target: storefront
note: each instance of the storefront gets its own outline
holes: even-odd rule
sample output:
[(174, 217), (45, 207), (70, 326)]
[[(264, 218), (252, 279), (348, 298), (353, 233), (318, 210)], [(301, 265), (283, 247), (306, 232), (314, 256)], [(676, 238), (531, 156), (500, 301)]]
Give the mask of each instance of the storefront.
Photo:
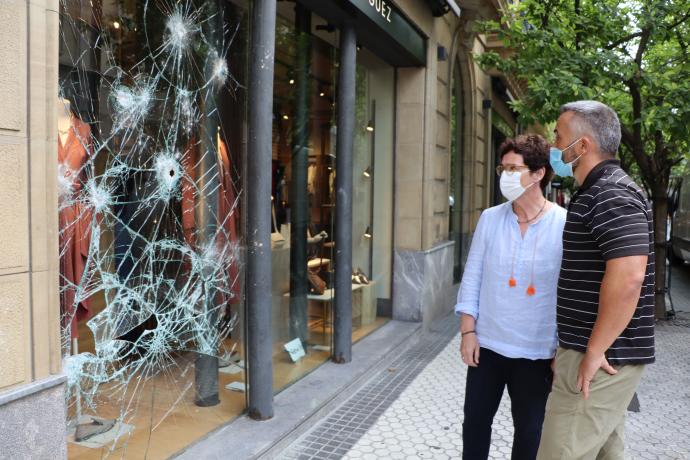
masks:
[[(250, 50), (252, 11), (249, 2), (217, 0), (148, 3), (107, 1), (63, 2), (60, 11), (58, 150), (62, 351), (68, 388), (68, 456), (75, 458), (98, 458), (109, 455), (166, 457), (248, 410), (260, 419), (271, 415), (260, 407), (268, 402), (251, 390), (268, 384), (277, 393), (333, 356), (348, 362), (351, 345), (386, 322), (391, 317), (395, 90), (395, 65), (424, 65), (426, 40), (390, 3), (365, 1), (346, 4), (279, 2), (275, 14), (270, 167), (258, 170), (263, 180), (250, 171), (252, 155), (262, 154), (251, 141), (251, 99), (252, 60), (261, 59)], [(271, 254), (270, 315), (255, 314), (268, 306), (252, 294), (252, 261)], [(251, 216), (260, 209), (270, 214), (270, 252), (251, 251), (260, 223)], [(270, 201), (253, 204), (267, 178), (270, 183)], [(247, 367), (270, 369), (271, 381), (245, 373)], [(340, 31), (342, 15), (351, 17), (349, 34)], [(340, 47), (356, 46), (349, 62)], [(255, 338), (270, 325), (271, 337)]]
[[(429, 322), (450, 309), (454, 257), (460, 260), (480, 211), (489, 201), (490, 184), (484, 181), (491, 161), (479, 92), (489, 93), (489, 78), (471, 65), (469, 58), (478, 41), (462, 36), (471, 26), (456, 17), (455, 2), (410, 0), (256, 1), (238, 0), (137, 1), (123, 0), (56, 0), (43, 7), (12, 0), (12, 25), (0, 32), (18, 51), (19, 60), (0, 59), (1, 69), (18, 67), (16, 97), (0, 73), (0, 91), (25, 103), (12, 105), (28, 124), (0, 114), (0, 148), (10, 158), (23, 158), (7, 146), (24, 146), (31, 161), (16, 160), (18, 182), (5, 179), (2, 190), (21, 190), (6, 202), (30, 204), (24, 211), (7, 211), (20, 223), (3, 237), (0, 277), (6, 298), (0, 337), (2, 359), (10, 370), (0, 375), (0, 415), (22, 427), (35, 423), (48, 435), (34, 444), (47, 447), (52, 439), (67, 440), (64, 454), (72, 458), (166, 458), (244, 413), (259, 421), (273, 417), (273, 397), (328, 360), (344, 364), (352, 359), (352, 345), (392, 320)], [(29, 410), (9, 410), (21, 400), (34, 407), (66, 407), (66, 414), (36, 421)], [(448, 206), (450, 194), (463, 210)]]

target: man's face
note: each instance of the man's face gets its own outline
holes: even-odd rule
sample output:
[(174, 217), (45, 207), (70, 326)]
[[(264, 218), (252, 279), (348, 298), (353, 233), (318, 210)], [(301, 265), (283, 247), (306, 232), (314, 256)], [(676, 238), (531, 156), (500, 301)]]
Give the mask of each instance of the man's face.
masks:
[(571, 162), (580, 155), (580, 147), (578, 142), (574, 145), (571, 144), (579, 139), (574, 135), (573, 131), (574, 119), (573, 121), (574, 114), (571, 112), (565, 112), (559, 116), (556, 126), (554, 130), (555, 138), (554, 146), (563, 151), (563, 161), (567, 163)]

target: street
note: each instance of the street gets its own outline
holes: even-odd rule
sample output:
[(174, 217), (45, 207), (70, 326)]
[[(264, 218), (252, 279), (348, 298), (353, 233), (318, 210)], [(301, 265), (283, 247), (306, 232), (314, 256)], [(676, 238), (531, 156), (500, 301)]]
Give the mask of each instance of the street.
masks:
[[(284, 459), (443, 459), (460, 458), (462, 451), (462, 413), (466, 368), (458, 357), (459, 338), (456, 321), (447, 321), (412, 349), (391, 363), (389, 368), (375, 376), (351, 398), (290, 446), (283, 454)], [(657, 362), (648, 367), (638, 390), (640, 412), (628, 412), (626, 428), (626, 454), (628, 459), (690, 459), (690, 358), (688, 345), (690, 341), (690, 266), (673, 267), (672, 298), (677, 314), (676, 320), (658, 322), (656, 330)], [(509, 400), (506, 392), (494, 421), (490, 459), (510, 459), (513, 431)]]

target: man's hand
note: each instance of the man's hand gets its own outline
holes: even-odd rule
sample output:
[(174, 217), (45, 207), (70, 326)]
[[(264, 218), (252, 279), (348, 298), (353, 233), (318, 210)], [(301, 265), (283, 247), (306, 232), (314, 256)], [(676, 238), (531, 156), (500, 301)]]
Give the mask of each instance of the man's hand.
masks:
[(463, 337), (462, 336), (460, 349), (461, 355), (463, 362), (472, 367), (477, 367), (479, 363), (480, 346), (479, 345), (476, 333), (471, 333), (473, 334), (468, 334)]
[(618, 372), (608, 362), (603, 354), (599, 355), (594, 355), (588, 352), (587, 352), (581, 362), (578, 373), (577, 386), (578, 391), (583, 392), (584, 399), (588, 399), (589, 395), (589, 386), (595, 374), (600, 368), (611, 375), (615, 375)]

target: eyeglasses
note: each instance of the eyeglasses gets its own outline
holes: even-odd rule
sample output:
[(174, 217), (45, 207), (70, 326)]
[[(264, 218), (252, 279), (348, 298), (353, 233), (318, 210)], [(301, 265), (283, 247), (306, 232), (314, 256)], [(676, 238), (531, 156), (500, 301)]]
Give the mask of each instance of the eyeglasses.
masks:
[(498, 176), (501, 176), (504, 171), (508, 173), (508, 174), (512, 174), (529, 168), (525, 165), (510, 165), (502, 166), (504, 165), (500, 165), (496, 167), (496, 172)]

